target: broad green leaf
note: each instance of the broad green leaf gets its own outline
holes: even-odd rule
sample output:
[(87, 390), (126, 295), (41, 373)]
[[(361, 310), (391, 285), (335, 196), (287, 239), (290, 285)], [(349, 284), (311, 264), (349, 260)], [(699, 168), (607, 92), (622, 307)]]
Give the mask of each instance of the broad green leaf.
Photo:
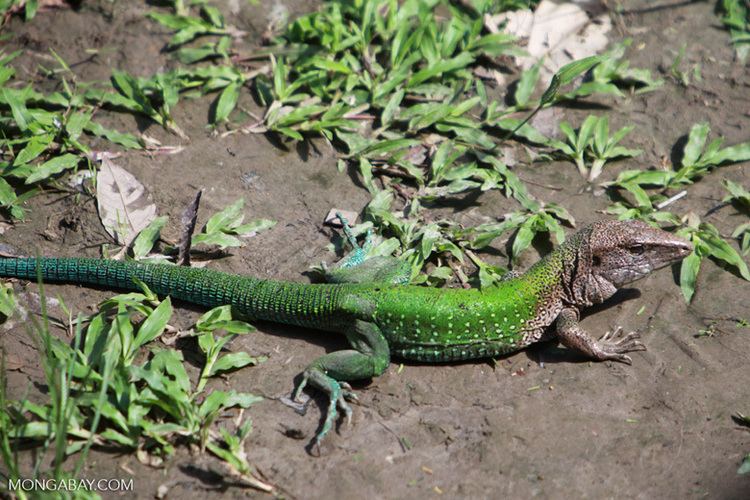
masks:
[(137, 137), (131, 134), (119, 132), (115, 130), (107, 129), (98, 123), (90, 120), (84, 127), (85, 131), (96, 136), (104, 138), (116, 144), (132, 149), (141, 149), (142, 145)]
[(536, 216), (532, 216), (523, 223), (519, 229), (514, 239), (512, 247), (512, 252), (513, 260), (516, 260), (522, 251), (526, 249), (531, 243), (535, 235), (533, 227)]
[(609, 124), (607, 116), (601, 116), (598, 120), (594, 129), (594, 137), (593, 144), (596, 155), (600, 157), (604, 155), (606, 151), (609, 133)]
[(263, 400), (264, 398), (247, 393), (239, 393), (235, 391), (214, 391), (209, 394), (199, 408), (199, 415), (203, 418), (223, 408), (229, 408), (237, 406), (241, 408), (246, 408), (255, 403)]
[(420, 144), (420, 140), (408, 139), (392, 139), (382, 141), (369, 145), (362, 150), (355, 153), (355, 154), (369, 157), (370, 158), (382, 155), (398, 149), (403, 149)]
[(359, 164), (358, 164), (363, 183), (367, 189), (371, 194), (375, 194), (378, 190), (373, 181), (372, 165), (366, 157), (362, 156), (359, 159)]
[(40, 181), (59, 173), (77, 166), (80, 159), (78, 155), (67, 153), (65, 154), (51, 159), (45, 162), (34, 169), (33, 173), (26, 178), (25, 183), (27, 185)]
[(16, 305), (15, 298), (13, 292), (13, 288), (11, 284), (4, 284), (0, 283), (0, 314), (8, 318), (12, 315), (15, 309)]
[[(450, 114), (451, 117), (459, 117), (465, 113), (469, 111), (480, 103), (480, 97), (476, 96), (457, 103), (455, 103)], [(480, 126), (477, 122), (476, 127)]]
[(623, 127), (612, 135), (608, 142), (608, 146), (613, 146), (618, 143), (635, 128), (632, 124), (627, 126)]
[(13, 163), (16, 166), (22, 165), (31, 161), (38, 157), (41, 154), (50, 146), (54, 138), (52, 134), (44, 134), (42, 135), (32, 137), (26, 145), (17, 155)]
[(226, 120), (231, 112), (236, 106), (242, 85), (240, 82), (233, 82), (226, 86), (217, 99), (215, 107), (213, 122), (216, 123), (222, 122)]
[(219, 28), (224, 28), (224, 18), (218, 9), (215, 7), (207, 5), (202, 5), (201, 11), (204, 16), (214, 27)]
[(583, 151), (588, 146), (600, 120), (599, 118), (593, 115), (589, 115), (582, 124), (579, 130), (575, 147), (577, 151)]
[(539, 77), (542, 60), (527, 70), (523, 72), (519, 80), (515, 91), (514, 98), (518, 106), (525, 107), (529, 102), (529, 100), (539, 80)]
[(584, 97), (595, 94), (602, 94), (604, 95), (609, 94), (618, 97), (625, 97), (625, 95), (615, 84), (596, 81), (583, 82), (583, 83), (572, 91), (568, 92), (562, 96), (566, 99), (574, 99), (578, 97)]
[(133, 349), (137, 349), (149, 342), (152, 341), (162, 334), (168, 322), (172, 315), (173, 309), (171, 305), (171, 301), (168, 295), (144, 322), (140, 327), (133, 343)]
[(652, 203), (650, 198), (646, 191), (637, 184), (633, 182), (625, 182), (618, 185), (624, 188), (633, 195), (639, 207), (652, 207)]
[(723, 183), (725, 187), (730, 194), (731, 195), (726, 197), (721, 201), (725, 202), (734, 201), (750, 206), (750, 192), (744, 189), (741, 185), (734, 182), (728, 179), (724, 179)]
[(552, 78), (550, 83), (548, 87), (543, 94), (540, 100), (540, 103), (537, 109), (542, 107), (555, 101), (557, 97), (560, 85), (560, 79), (557, 73)]
[(299, 141), (303, 141), (304, 137), (297, 131), (291, 128), (287, 127), (280, 127), (278, 128), (274, 128), (275, 131), (285, 135), (295, 140)]
[(207, 234), (203, 233), (196, 235), (193, 239), (193, 244), (196, 245), (200, 244), (209, 245), (214, 245), (218, 246), (222, 249), (233, 247), (238, 247), (242, 246), (242, 242), (234, 236), (221, 232)]
[(253, 235), (271, 228), (276, 225), (276, 221), (265, 219), (255, 219), (248, 223), (234, 227), (231, 232), (238, 235), (245, 236)]
[(29, 127), (28, 123), (32, 119), (26, 106), (25, 102), (21, 97), (21, 92), (4, 87), (1, 90), (4, 102), (8, 104), (11, 109), (11, 113), (16, 124), (21, 131), (26, 131)]
[(77, 140), (86, 125), (91, 119), (92, 113), (73, 112), (68, 118), (66, 125), (66, 131), (69, 137), (73, 140)]
[(684, 259), (682, 260), (680, 272), (680, 284), (681, 290), (686, 302), (689, 304), (694, 294), (697, 276), (700, 269), (701, 259), (694, 251)]
[(190, 390), (190, 381), (185, 369), (184, 360), (181, 352), (170, 349), (161, 349), (156, 351), (150, 363), (152, 370), (156, 372), (165, 372), (173, 377), (181, 393), (175, 395), (175, 400), (180, 401), (187, 402), (187, 396)]
[(243, 321), (237, 320), (227, 320), (225, 321), (217, 321), (211, 325), (212, 329), (218, 330), (222, 330), (228, 333), (233, 334), (246, 334), (255, 331), (255, 327)]
[(342, 63), (336, 61), (332, 61), (327, 59), (316, 58), (313, 63), (313, 66), (327, 71), (337, 72), (345, 74), (349, 74), (353, 72), (349, 67)]
[(607, 152), (607, 158), (612, 158), (633, 157), (638, 156), (642, 154), (642, 150), (638, 149), (627, 148), (620, 146), (615, 146), (609, 148)]
[(684, 147), (681, 163), (684, 166), (690, 166), (695, 165), (700, 157), (702, 151), (710, 128), (707, 122), (693, 125), (689, 134), (687, 142)]
[(569, 144), (576, 147), (576, 134), (572, 127), (568, 122), (562, 121), (559, 126), (560, 130), (562, 131), (566, 138)]
[(392, 123), (393, 119), (398, 111), (401, 103), (405, 94), (405, 90), (401, 89), (400, 90), (392, 94), (387, 103), (381, 115), (381, 123), (383, 127), (388, 127)]
[(716, 234), (712, 234), (702, 233), (702, 239), (708, 246), (709, 251), (712, 256), (725, 262), (737, 268), (741, 276), (746, 280), (750, 281), (750, 271), (747, 265), (738, 253), (726, 241)]
[(492, 56), (497, 57), (515, 49), (514, 41), (515, 43), (516, 37), (509, 33), (501, 32), (485, 35), (472, 44), (472, 49), (478, 50)]
[(206, 44), (197, 48), (182, 48), (177, 51), (177, 57), (180, 62), (184, 64), (192, 64), (209, 58), (222, 56), (221, 55), (214, 44)]
[(148, 17), (158, 22), (164, 26), (173, 30), (178, 30), (189, 27), (194, 25), (197, 20), (184, 15), (176, 15), (154, 12), (152, 11), (147, 14)]
[(17, 197), (13, 188), (4, 178), (0, 177), (0, 206), (9, 206), (16, 201)]
[(203, 314), (196, 323), (196, 330), (201, 331), (210, 331), (216, 329), (213, 325), (217, 322), (232, 320), (231, 309), (231, 305), (224, 305), (212, 309)]
[(169, 41), (167, 45), (167, 49), (173, 49), (189, 42), (200, 36), (209, 32), (206, 27), (198, 25), (187, 27), (176, 32)]
[(576, 78), (601, 62), (607, 58), (600, 55), (598, 56), (590, 56), (567, 64), (558, 70), (555, 76), (559, 77), (559, 85), (566, 85), (571, 82)]
[(209, 234), (235, 227), (241, 223), (244, 217), (243, 211), (244, 205), (244, 199), (240, 198), (232, 204), (214, 215), (209, 219), (205, 227), (205, 232)]
[(452, 268), (445, 266), (441, 266), (433, 269), (429, 274), (429, 276), (442, 280), (447, 280), (451, 278), (453, 274)]
[(135, 239), (132, 246), (134, 256), (136, 260), (143, 258), (151, 251), (160, 234), (161, 229), (164, 227), (168, 220), (168, 216), (160, 216), (151, 221), (147, 227), (143, 229)]
[(208, 376), (212, 376), (232, 370), (238, 369), (249, 365), (253, 365), (257, 364), (259, 360), (255, 357), (250, 356), (247, 352), (241, 351), (239, 352), (230, 353), (220, 357), (214, 364)]
[(408, 87), (412, 87), (432, 78), (467, 66), (474, 62), (474, 58), (470, 53), (464, 52), (451, 59), (438, 61), (438, 62), (414, 74), (408, 81)]
[(415, 131), (419, 131), (430, 126), (451, 114), (453, 107), (449, 104), (432, 104), (425, 108), (426, 112), (413, 118), (409, 123), (408, 130)]
[(709, 156), (706, 153), (706, 161), (712, 163), (710, 164), (719, 165), (728, 162), (741, 162), (750, 160), (750, 142), (746, 142), (744, 143), (730, 146), (720, 150), (716, 153)]

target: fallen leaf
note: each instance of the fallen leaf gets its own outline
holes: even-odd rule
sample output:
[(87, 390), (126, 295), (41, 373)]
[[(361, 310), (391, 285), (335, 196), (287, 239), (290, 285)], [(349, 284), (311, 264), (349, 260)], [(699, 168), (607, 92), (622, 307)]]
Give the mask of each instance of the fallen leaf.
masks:
[(181, 218), (182, 232), (178, 248), (178, 256), (176, 264), (179, 266), (190, 266), (190, 250), (192, 242), (192, 238), (197, 220), (197, 213), (203, 190), (199, 190), (191, 203), (182, 213)]
[(507, 23), (504, 28), (505, 32), (527, 39), (526, 51), (529, 55), (516, 57), (517, 64), (524, 69), (528, 69), (540, 60), (545, 59), (540, 73), (543, 81), (549, 83), (553, 75), (561, 68), (570, 62), (600, 53), (605, 49), (608, 43), (607, 34), (611, 29), (611, 21), (607, 12), (592, 19), (581, 7), (573, 3), (557, 4), (547, 0), (542, 0), (535, 11), (525, 10), (514, 11), (485, 17), (485, 25), (490, 32), (498, 32), (502, 23)]
[(118, 244), (128, 247), (137, 235), (156, 218), (157, 213), (156, 208), (145, 188), (134, 176), (105, 157), (101, 162), (101, 167), (97, 176), (97, 202), (100, 219), (105, 229), (115, 240)]
[(5, 365), (5, 369), (9, 371), (21, 371), (25, 367), (25, 363), (21, 359), (20, 357), (12, 353), (7, 353), (4, 361)]

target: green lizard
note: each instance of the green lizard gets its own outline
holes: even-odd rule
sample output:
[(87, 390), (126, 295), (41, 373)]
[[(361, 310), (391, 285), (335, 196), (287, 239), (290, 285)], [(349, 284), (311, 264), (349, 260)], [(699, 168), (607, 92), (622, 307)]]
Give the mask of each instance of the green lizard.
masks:
[[(347, 381), (377, 377), (387, 369), (392, 355), (402, 359), (439, 363), (497, 356), (516, 351), (533, 343), (557, 337), (564, 346), (595, 360), (613, 360), (631, 364), (631, 358), (625, 353), (645, 349), (636, 331), (619, 337), (619, 330), (596, 341), (578, 325), (579, 310), (610, 298), (620, 287), (685, 257), (692, 249), (688, 242), (639, 221), (600, 221), (581, 230), (523, 274), (512, 273), (495, 286), (483, 289), (442, 289), (408, 285), (409, 267), (401, 261), (383, 257), (364, 260), (361, 247), (326, 273), (332, 283), (314, 284), (265, 280), (202, 269), (156, 264), (80, 258), (0, 258), (0, 276), (35, 279), (39, 268), (43, 281), (84, 284), (137, 291), (136, 277), (158, 294), (208, 307), (229, 304), (245, 317), (344, 333), (352, 349), (333, 352), (316, 359), (307, 368), (293, 394), (295, 400), (307, 383), (324, 392), (329, 400), (325, 421), (314, 441), (316, 445), (330, 430), (340, 408), (350, 420), (351, 409), (347, 401), (357, 400)], [(346, 236), (356, 245), (343, 217)]]

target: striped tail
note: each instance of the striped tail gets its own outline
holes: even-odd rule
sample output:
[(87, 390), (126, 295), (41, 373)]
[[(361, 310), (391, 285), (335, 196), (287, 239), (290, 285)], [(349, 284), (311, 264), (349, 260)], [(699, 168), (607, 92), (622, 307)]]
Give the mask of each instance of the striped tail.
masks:
[(324, 284), (314, 285), (261, 279), (224, 273), (219, 271), (170, 265), (83, 258), (0, 258), (0, 277), (14, 277), (36, 281), (38, 268), (43, 282), (93, 285), (107, 288), (134, 291), (140, 290), (133, 278), (141, 280), (155, 293), (198, 305), (209, 307), (231, 304), (242, 315), (250, 318), (322, 329), (336, 330), (342, 319), (340, 304), (342, 285)]

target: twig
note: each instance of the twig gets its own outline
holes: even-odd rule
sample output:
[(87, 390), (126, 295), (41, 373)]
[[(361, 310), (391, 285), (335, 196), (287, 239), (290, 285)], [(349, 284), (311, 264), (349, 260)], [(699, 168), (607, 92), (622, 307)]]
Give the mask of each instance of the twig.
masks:
[(468, 289), (472, 287), (471, 286), (468, 281), (468, 278), (461, 268), (451, 259), (448, 262), (449, 267), (452, 269), (461, 284), (464, 289)]
[(686, 196), (688, 191), (684, 190), (662, 202), (658, 203), (656, 206), (657, 210), (660, 210), (680, 199)]
[(517, 176), (524, 182), (533, 185), (556, 191), (560, 191), (563, 189), (562, 187), (545, 184), (536, 182), (528, 179), (521, 176)]
[(415, 178), (414, 176), (406, 172), (390, 167), (384, 167), (373, 165), (375, 167), (373, 170), (373, 174), (378, 175), (383, 175), (393, 177), (397, 177), (406, 179), (410, 180), (414, 180)]

